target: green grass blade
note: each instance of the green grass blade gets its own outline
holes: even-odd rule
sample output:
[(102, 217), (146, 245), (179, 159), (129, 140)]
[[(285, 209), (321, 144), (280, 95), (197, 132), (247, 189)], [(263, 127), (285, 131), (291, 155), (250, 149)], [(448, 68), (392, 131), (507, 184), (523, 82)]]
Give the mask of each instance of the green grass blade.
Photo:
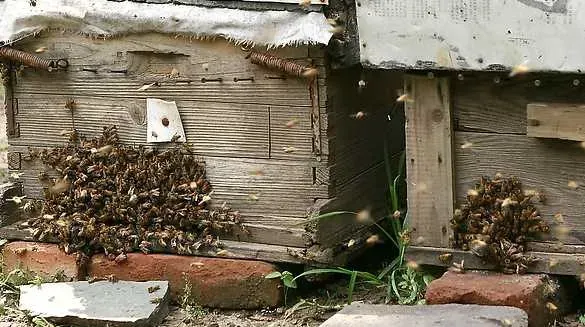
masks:
[(399, 161), (398, 170), (398, 175), (401, 176), (405, 176), (404, 171), (405, 173), (406, 159), (406, 151), (402, 151)]
[(383, 269), (377, 277), (377, 278), (381, 280), (382, 279), (391, 271), (396, 267), (400, 258), (398, 255), (390, 264)]
[(399, 248), (399, 245), (392, 235), (389, 234), (382, 226), (377, 223), (374, 222), (374, 224), (394, 245), (398, 248)]
[(350, 279), (348, 287), (348, 304), (350, 304), (352, 303), (353, 295), (354, 290), (358, 273), (357, 271), (353, 271), (351, 276)]
[(399, 292), (398, 288), (396, 284), (395, 275), (398, 270), (398, 269), (393, 271), (390, 278), (391, 282), (392, 289), (399, 303), (401, 300), (401, 296)]
[(320, 268), (318, 269), (314, 269), (306, 271), (300, 274), (292, 280), (296, 280), (301, 277), (309, 275), (319, 274), (334, 273), (338, 274), (351, 275), (352, 271), (347, 270), (339, 268)]
[(388, 148), (387, 140), (385, 140), (384, 143), (384, 161), (386, 173), (386, 176), (388, 180), (388, 190), (390, 194), (390, 197), (392, 197), (392, 182), (394, 178), (392, 173), (391, 162), (391, 157), (389, 153)]

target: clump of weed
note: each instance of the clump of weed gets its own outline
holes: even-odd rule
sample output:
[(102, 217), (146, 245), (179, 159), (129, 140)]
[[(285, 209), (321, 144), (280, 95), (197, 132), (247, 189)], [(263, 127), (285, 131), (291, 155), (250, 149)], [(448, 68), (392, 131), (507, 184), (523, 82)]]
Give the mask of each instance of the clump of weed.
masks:
[(193, 287), (191, 281), (187, 278), (186, 274), (183, 274), (184, 285), (182, 294), (179, 299), (180, 303), (179, 304), (182, 311), (185, 316), (182, 321), (183, 323), (188, 324), (195, 321), (202, 319), (209, 311), (197, 303), (196, 299), (193, 295)]

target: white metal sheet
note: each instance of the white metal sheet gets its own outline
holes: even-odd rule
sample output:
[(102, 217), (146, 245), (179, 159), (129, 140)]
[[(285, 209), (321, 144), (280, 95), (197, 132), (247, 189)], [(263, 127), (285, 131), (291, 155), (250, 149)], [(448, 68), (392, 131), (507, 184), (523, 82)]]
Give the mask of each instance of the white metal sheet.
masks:
[(366, 66), (382, 68), (440, 68), (486, 70), (508, 68), (525, 63), (532, 70), (571, 71), (578, 72), (585, 71), (585, 1), (581, 0), (358, 0), (357, 14), (360, 42), (360, 55), (362, 63)]

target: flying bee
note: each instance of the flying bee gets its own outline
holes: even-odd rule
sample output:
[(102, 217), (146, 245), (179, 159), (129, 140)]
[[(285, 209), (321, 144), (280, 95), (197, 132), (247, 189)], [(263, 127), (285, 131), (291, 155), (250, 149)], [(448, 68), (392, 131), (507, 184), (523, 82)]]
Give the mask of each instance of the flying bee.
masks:
[(288, 121), (285, 126), (288, 128), (291, 128), (295, 126), (299, 123), (299, 120), (297, 119), (293, 119), (289, 121)]
[(410, 260), (408, 261), (407, 261), (406, 265), (409, 269), (414, 270), (418, 270), (419, 268), (419, 266), (417, 262)]
[(551, 302), (547, 302), (546, 304), (546, 308), (550, 311), (553, 312), (557, 311), (558, 307), (555, 304)]
[(461, 145), (461, 149), (467, 149), (472, 147), (473, 145), (473, 143), (467, 141), (465, 142)]
[(356, 119), (356, 120), (360, 120), (366, 117), (368, 114), (362, 111), (360, 111), (356, 113), (350, 115), (350, 117)]
[(375, 234), (374, 234), (370, 236), (366, 239), (366, 245), (371, 246), (379, 243), (383, 243), (382, 242), (380, 238), (379, 235)]
[(359, 211), (355, 216), (356, 220), (360, 223), (367, 223), (372, 221), (372, 219), (370, 211), (366, 209)]
[(297, 148), (290, 146), (286, 147), (283, 147), (283, 151), (286, 153), (292, 153), (298, 150)]
[(259, 200), (259, 193), (254, 193), (256, 194), (249, 194), (248, 197), (249, 200), (255, 202)]
[(300, 0), (299, 5), (300, 7), (304, 9), (308, 9), (311, 5), (311, 0)]
[(528, 66), (528, 61), (524, 61), (524, 62), (513, 67), (509, 75), (510, 78), (519, 75), (524, 74), (529, 72), (530, 70)]

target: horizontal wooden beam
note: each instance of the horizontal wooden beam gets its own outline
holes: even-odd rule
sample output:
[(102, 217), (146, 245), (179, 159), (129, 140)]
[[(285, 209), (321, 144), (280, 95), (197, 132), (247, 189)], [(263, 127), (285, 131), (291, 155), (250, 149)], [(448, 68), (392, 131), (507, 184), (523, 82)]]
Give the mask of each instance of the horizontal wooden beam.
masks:
[(585, 104), (579, 104), (531, 103), (527, 105), (527, 134), (529, 137), (550, 138), (577, 141), (585, 141)]
[[(224, 258), (243, 259), (249, 259), (276, 262), (297, 263), (303, 263), (303, 259), (292, 255), (295, 251), (302, 252), (305, 250), (301, 248), (293, 248), (283, 246), (222, 240), (227, 254), (220, 256)], [(30, 228), (19, 228), (16, 224), (0, 228), (0, 238), (12, 241), (35, 241), (32, 235)], [(215, 251), (197, 251), (193, 256), (218, 257)], [(48, 243), (59, 243), (54, 239), (46, 241)], [(155, 252), (163, 252), (161, 251), (152, 251)]]
[[(427, 265), (448, 267), (452, 264), (448, 262), (443, 262), (438, 258), (442, 254), (448, 253), (452, 254), (451, 262), (460, 262), (464, 259), (464, 266), (466, 269), (481, 270), (494, 270), (495, 266), (484, 262), (483, 259), (473, 254), (472, 252), (446, 248), (423, 247), (412, 246), (407, 249), (406, 255), (407, 259), (415, 262), (420, 265)], [(535, 273), (543, 273), (578, 276), (585, 273), (585, 254), (551, 253), (529, 251), (525, 254), (535, 256), (538, 261), (528, 268), (528, 272)]]

